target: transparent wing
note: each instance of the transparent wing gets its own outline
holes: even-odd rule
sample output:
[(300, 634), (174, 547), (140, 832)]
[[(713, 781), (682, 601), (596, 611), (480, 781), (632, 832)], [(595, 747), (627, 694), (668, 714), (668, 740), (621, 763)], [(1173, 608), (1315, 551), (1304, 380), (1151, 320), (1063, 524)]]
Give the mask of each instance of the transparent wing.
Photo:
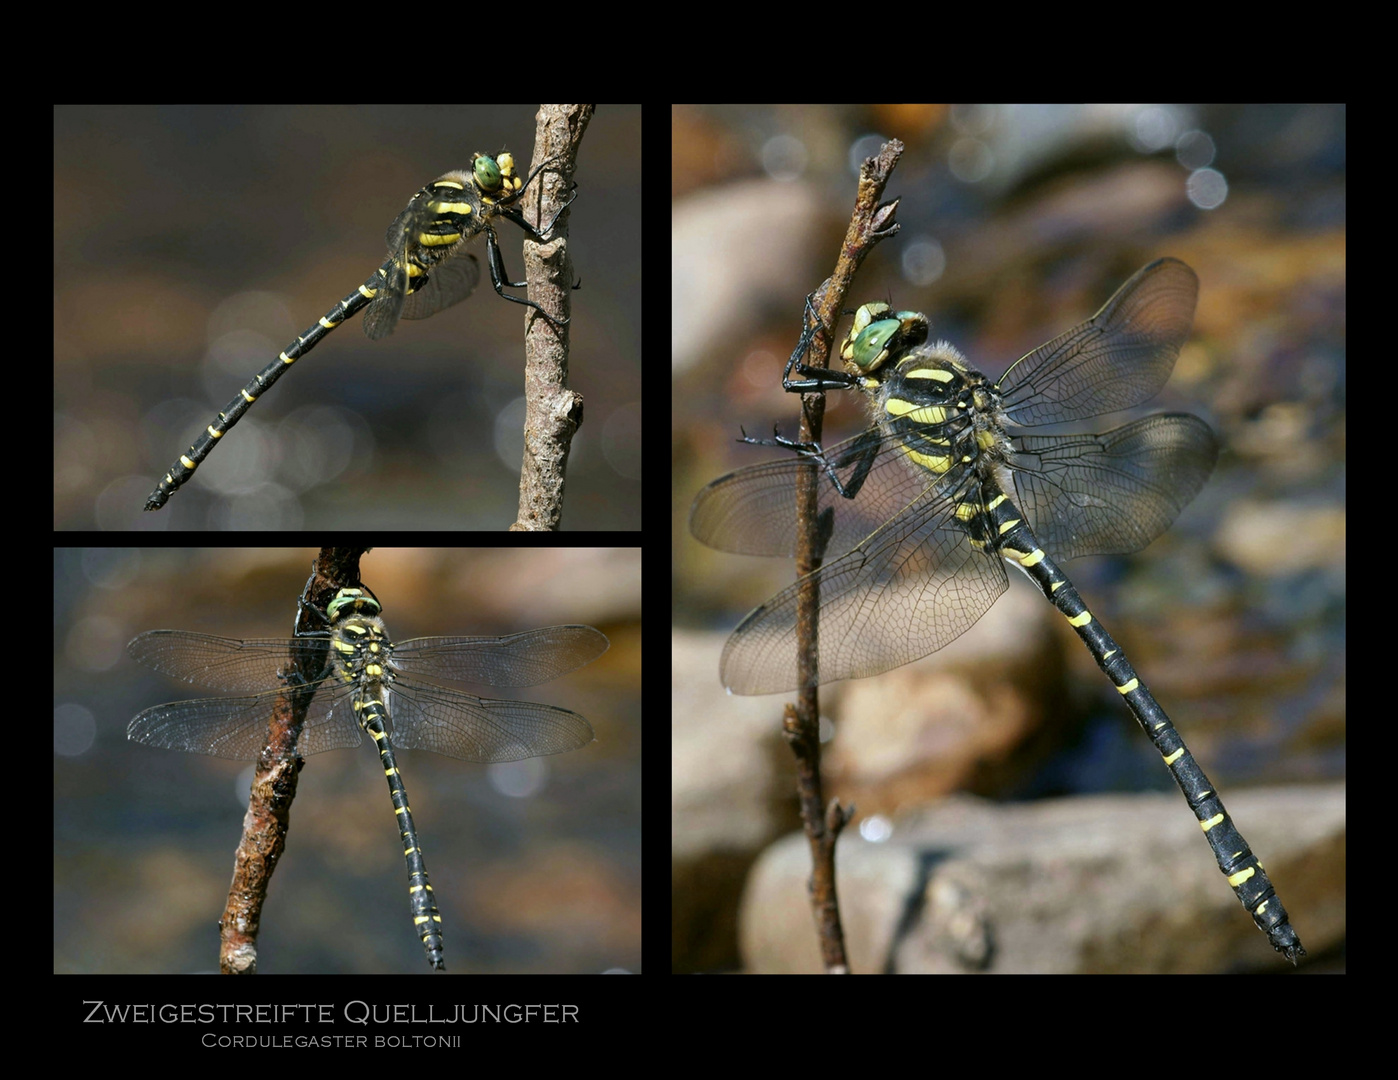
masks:
[(376, 298), (368, 306), (362, 319), (364, 334), (371, 340), (380, 340), (393, 332), (404, 308), (404, 299), (408, 284), (408, 276), (406, 270), (406, 251), (400, 248), (398, 255), (387, 263), (380, 271), (380, 284)]
[[(280, 690), (247, 697), (200, 699), (162, 704), (141, 712), (128, 725), (128, 739), (145, 745), (238, 760), (256, 760), (267, 739), (270, 721)], [(335, 687), (323, 687), (316, 692), (307, 721), (297, 738), (296, 751), (304, 757), (329, 750), (356, 747), (362, 739), (349, 694)]]
[[(910, 469), (901, 457), (902, 434), (875, 425), (856, 437), (825, 449), (824, 459), (790, 453), (782, 459), (743, 467), (713, 481), (699, 492), (691, 509), (689, 525), (692, 535), (707, 546), (731, 553), (795, 557), (797, 528), (795, 489), (806, 478), (817, 484), (817, 505), (824, 550), (834, 555), (847, 552), (913, 500), (937, 488), (937, 479), (925, 472)], [(872, 478), (872, 490), (864, 494), (865, 478)], [(830, 474), (841, 482), (837, 488)], [(841, 495), (841, 487), (853, 497)]]
[(1198, 278), (1190, 267), (1176, 259), (1164, 258), (1151, 263), (1132, 276), (1092, 318), (1036, 349), (1012, 365), (998, 383), (1007, 419), (1024, 427), (1075, 420), (1129, 408), (1154, 396), (1169, 378), (1180, 348), (1190, 333), (1198, 291)]
[(427, 283), (404, 298), (401, 313), (403, 319), (424, 319), (467, 298), (474, 290), (480, 279), (480, 264), (474, 255), (464, 254), (447, 259), (430, 269)]
[(1189, 414), (1157, 414), (1099, 435), (1023, 436), (1013, 439), (1020, 452), (1011, 463), (1018, 503), (1042, 545), (1053, 558), (1062, 561), (1093, 554), (1122, 554), (1140, 550), (1164, 532), (1204, 485), (1216, 462), (1220, 444), (1208, 424)]
[(792, 555), (795, 531), (795, 483), (814, 467), (818, 477), (818, 520), (827, 558), (821, 569), (783, 590), (747, 616), (728, 639), (720, 668), (725, 687), (744, 695), (798, 690), (795, 625), (798, 599), (804, 586), (818, 588), (820, 607), (817, 682), (871, 676), (926, 656), (954, 640), (984, 614), (1009, 584), (1001, 561), (988, 546), (972, 544), (965, 515), (979, 513), (983, 502), (974, 470), (962, 467), (941, 475), (911, 466), (899, 449), (899, 436), (877, 426), (825, 453), (828, 469), (808, 456), (748, 467), (715, 481), (700, 493), (691, 516), (691, 529), (699, 540), (725, 551)]
[[(471, 761), (498, 762), (563, 752), (591, 743), (593, 731), (583, 716), (555, 706), (480, 698), (447, 688), (414, 684), (410, 677), (421, 676), (508, 686), (526, 686), (548, 681), (594, 660), (608, 648), (607, 638), (593, 627), (566, 624), (502, 637), (435, 637), (411, 639), (394, 646), (393, 668), (402, 675), (385, 691), (398, 745)], [(294, 658), (321, 672), (330, 646), (327, 638), (236, 640), (178, 631), (152, 631), (135, 638), (127, 647), (133, 658), (173, 678), (218, 690), (262, 691), (251, 696), (173, 702), (145, 710), (128, 725), (128, 738), (148, 745), (241, 760), (255, 760), (263, 747), (280, 690), (273, 689)], [(313, 694), (295, 749), (303, 756), (359, 745), (362, 735), (352, 706), (355, 687), (335, 681), (304, 688)]]
[(562, 625), (495, 637), (424, 637), (395, 643), (392, 660), (404, 673), (442, 679), (499, 686), (530, 686), (549, 681), (580, 667), (602, 655), (610, 645), (605, 635), (588, 625)]
[(137, 661), (173, 679), (215, 690), (237, 692), (260, 692), (276, 687), (282, 673), (301, 660), (308, 668), (319, 669), (328, 650), (328, 639), (320, 638), (236, 640), (183, 631), (157, 630), (140, 634), (128, 644), (127, 651)]
[(586, 718), (569, 710), (543, 704), (478, 698), (451, 689), (397, 682), (386, 698), (396, 747), (424, 750), (457, 759), (478, 762), (504, 762), (560, 753), (584, 746), (593, 741), (594, 733)]

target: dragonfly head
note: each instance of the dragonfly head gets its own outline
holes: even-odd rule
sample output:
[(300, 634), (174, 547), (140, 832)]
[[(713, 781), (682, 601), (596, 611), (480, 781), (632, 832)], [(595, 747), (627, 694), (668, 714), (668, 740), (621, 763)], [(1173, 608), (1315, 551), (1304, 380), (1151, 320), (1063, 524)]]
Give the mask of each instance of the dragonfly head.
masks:
[(846, 370), (852, 374), (867, 376), (878, 370), (891, 358), (896, 359), (909, 349), (926, 342), (930, 325), (925, 315), (912, 311), (893, 312), (889, 304), (879, 302), (864, 305), (859, 308), (849, 332), (841, 348), (841, 354)]
[(472, 176), (481, 194), (509, 199), (522, 189), (522, 182), (515, 172), (513, 156), (506, 151), (494, 156), (478, 152), (473, 157), (471, 167)]
[(377, 599), (367, 594), (364, 590), (356, 588), (341, 588), (326, 609), (327, 616), (332, 622), (344, 609), (370, 615), (378, 615), (382, 608)]

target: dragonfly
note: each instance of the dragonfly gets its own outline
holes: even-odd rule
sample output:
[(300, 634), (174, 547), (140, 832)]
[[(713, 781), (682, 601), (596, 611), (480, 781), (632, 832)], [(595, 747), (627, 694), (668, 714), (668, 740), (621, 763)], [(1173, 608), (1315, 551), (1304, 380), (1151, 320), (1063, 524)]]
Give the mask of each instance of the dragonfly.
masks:
[(128, 739), (145, 745), (239, 760), (258, 760), (268, 737), (268, 723), (281, 693), (311, 695), (306, 719), (295, 739), (295, 755), (302, 757), (359, 745), (367, 734), (381, 755), (409, 872), (411, 913), (431, 967), (444, 969), (441, 924), (394, 749), (424, 750), (455, 759), (474, 762), (505, 762), (572, 751), (593, 742), (592, 726), (582, 715), (562, 707), (526, 701), (486, 699), (424, 679), (522, 688), (553, 680), (594, 660), (608, 648), (608, 638), (590, 625), (559, 625), (498, 637), (435, 636), (392, 642), (381, 618), (381, 603), (364, 588), (344, 588), (319, 612), (326, 628), (289, 638), (238, 640), (174, 630), (151, 630), (130, 641), (127, 652), (137, 661), (173, 679), (244, 696), (185, 700), (155, 706), (140, 713), (128, 725)]
[(505, 287), (520, 288), (527, 283), (511, 281), (503, 262), (494, 222), (507, 219), (520, 227), (529, 238), (542, 242), (576, 197), (576, 185), (545, 227), (536, 228), (525, 219), (518, 205), (530, 183), (560, 157), (546, 159), (522, 182), (511, 154), (474, 154), (469, 170), (450, 171), (419, 190), (389, 227), (386, 236), (388, 255), (380, 267), (257, 373), (166, 472), (146, 501), (146, 511), (161, 509), (262, 394), (340, 324), (364, 309), (363, 330), (374, 342), (392, 334), (400, 319), (425, 319), (469, 297), (480, 281), (479, 260), (466, 249), (478, 236), (485, 235), (492, 286), (501, 298), (529, 307), (557, 329), (569, 321), (555, 318), (534, 301), (505, 292)]
[(1008, 588), (1007, 565), (1021, 569), (1068, 621), (1152, 741), (1182, 791), (1232, 889), (1276, 950), (1295, 963), (1305, 952), (1268, 877), (1168, 716), (1055, 560), (1139, 551), (1165, 531), (1208, 480), (1219, 453), (1219, 441), (1207, 423), (1188, 413), (1153, 414), (1100, 434), (1032, 434), (1028, 429), (1074, 422), (1139, 405), (1164, 387), (1191, 328), (1199, 286), (1195, 272), (1179, 259), (1161, 258), (1140, 269), (1090, 318), (1020, 358), (997, 380), (988, 379), (948, 342), (929, 342), (929, 319), (881, 302), (860, 306), (841, 348), (842, 371), (809, 366), (804, 360), (821, 326), (809, 297), (800, 340), (783, 373), (783, 388), (794, 393), (853, 390), (865, 396), (871, 423), (852, 439), (828, 447), (781, 438), (741, 440), (791, 451), (779, 460), (743, 467), (708, 484), (693, 501), (689, 525), (696, 539), (723, 552), (791, 556), (797, 551), (797, 488), (814, 479), (817, 489), (814, 529), (823, 564), (749, 613), (728, 638), (721, 659), (721, 681), (734, 694), (762, 694), (799, 690), (797, 613), (802, 594), (819, 596), (814, 684), (876, 675), (936, 652), (965, 633)]

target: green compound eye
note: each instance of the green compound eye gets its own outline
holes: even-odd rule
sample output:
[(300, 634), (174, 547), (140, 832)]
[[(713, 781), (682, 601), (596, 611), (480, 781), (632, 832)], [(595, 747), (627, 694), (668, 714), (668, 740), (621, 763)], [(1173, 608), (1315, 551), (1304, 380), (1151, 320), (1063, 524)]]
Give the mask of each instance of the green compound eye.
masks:
[(899, 331), (901, 323), (895, 318), (877, 320), (870, 324), (845, 348), (846, 357), (862, 369), (866, 371), (874, 369), (886, 358), (888, 341)]
[(479, 155), (473, 163), (473, 173), (476, 182), (481, 189), (487, 191), (494, 191), (500, 187), (502, 174), (500, 168), (495, 159), (487, 155)]
[(327, 607), (327, 615), (332, 621), (346, 608), (353, 610), (358, 610), (362, 609), (371, 615), (378, 615), (381, 611), (381, 606), (376, 599), (368, 596), (360, 589), (341, 589)]
[(894, 351), (900, 352), (927, 339), (927, 322), (925, 316), (915, 312), (905, 311), (890, 314), (891, 309), (887, 303), (878, 302), (864, 305), (859, 308), (841, 352), (842, 359), (857, 366), (861, 371), (868, 372), (879, 368)]

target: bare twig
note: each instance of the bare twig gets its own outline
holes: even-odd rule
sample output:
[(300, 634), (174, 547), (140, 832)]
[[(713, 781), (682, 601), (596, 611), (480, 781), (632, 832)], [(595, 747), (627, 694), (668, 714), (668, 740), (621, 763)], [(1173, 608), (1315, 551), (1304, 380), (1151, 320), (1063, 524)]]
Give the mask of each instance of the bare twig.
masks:
[[(815, 465), (803, 471), (797, 490), (797, 575), (804, 584), (798, 598), (797, 620), (799, 693), (797, 705), (785, 707), (783, 730), (796, 758), (801, 813), (812, 855), (812, 873), (808, 886), (826, 973), (848, 973), (835, 881), (834, 850), (838, 835), (854, 814), (854, 807), (842, 808), (835, 799), (825, 807), (819, 770), (818, 641), (819, 589), (811, 574), (819, 568), (823, 552), (818, 544), (817, 515), (819, 470)], [(856, 203), (834, 274), (817, 290), (815, 304), (823, 330), (813, 339), (810, 366), (826, 368), (832, 342), (831, 335), (857, 268), (877, 242), (897, 232), (896, 201), (880, 203), (888, 179), (904, 148), (893, 140), (862, 165)], [(802, 396), (801, 442), (811, 444), (820, 442), (825, 399), (823, 393)]]
[[(271, 876), (284, 850), (291, 803), (295, 796), (299, 771), (305, 762), (296, 755), (296, 739), (306, 719), (313, 693), (289, 684), (276, 698), (267, 741), (257, 764), (242, 836), (235, 855), (235, 869), (225, 910), (220, 921), (220, 970), (226, 974), (256, 974), (258, 937), (260, 914)], [(323, 548), (317, 558), (306, 597), (313, 606), (322, 607), (339, 588), (359, 585), (358, 559), (367, 548)], [(318, 663), (301, 656), (291, 658), (289, 670), (295, 670), (303, 682), (318, 678), (321, 672), (309, 669)], [(295, 631), (301, 630), (299, 609)]]
[[(555, 531), (560, 527), (566, 466), (572, 438), (582, 421), (582, 396), (567, 389), (568, 327), (555, 325), (529, 312), (525, 378), (526, 406), (523, 459), (517, 520), (509, 531)], [(537, 115), (534, 167), (555, 156), (560, 158), (543, 173), (536, 188), (527, 193), (521, 210), (531, 223), (547, 223), (568, 200), (578, 148), (595, 106), (588, 105), (544, 105)], [(563, 323), (567, 321), (574, 278), (567, 248), (566, 228), (569, 211), (563, 210), (546, 244), (525, 240), (525, 264), (530, 296)]]

